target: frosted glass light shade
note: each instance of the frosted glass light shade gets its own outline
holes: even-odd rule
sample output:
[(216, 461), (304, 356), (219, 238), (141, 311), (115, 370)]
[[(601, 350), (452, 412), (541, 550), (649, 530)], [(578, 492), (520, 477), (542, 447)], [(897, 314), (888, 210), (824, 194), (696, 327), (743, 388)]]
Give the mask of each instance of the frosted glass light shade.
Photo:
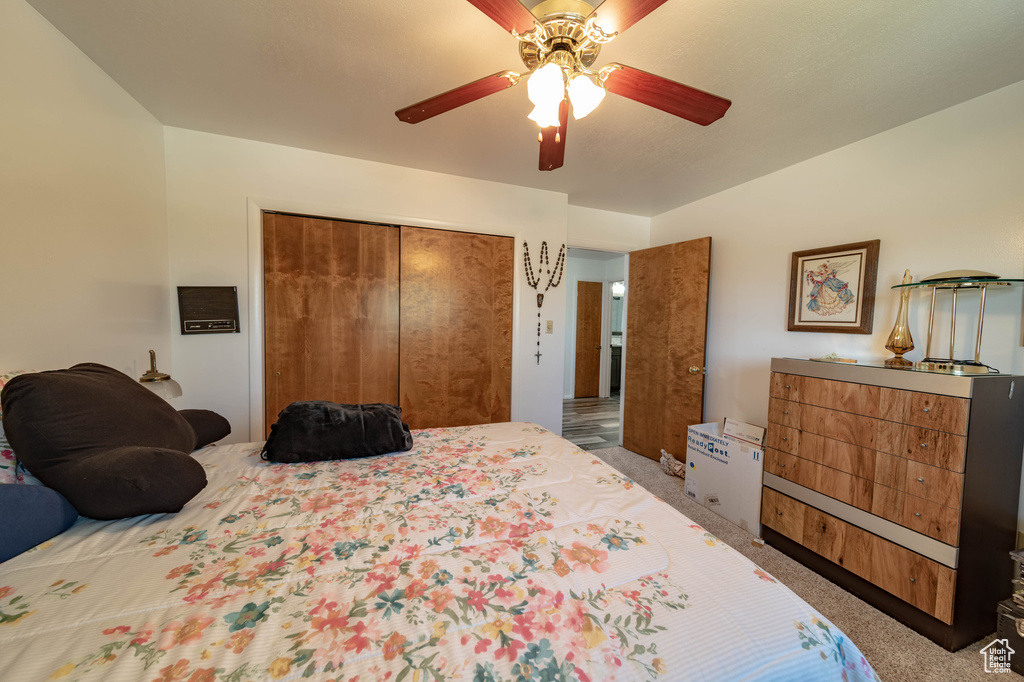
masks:
[(568, 87), (568, 94), (573, 110), (574, 119), (578, 120), (583, 118), (595, 109), (601, 102), (607, 93), (604, 88), (596, 84), (587, 76), (583, 74), (578, 74), (572, 78)]
[(182, 396), (182, 391), (180, 385), (167, 374), (159, 371), (156, 366), (156, 355), (154, 350), (150, 350), (150, 368), (139, 380), (145, 387), (166, 400)]
[(559, 106), (560, 102), (556, 102), (549, 106), (543, 105), (536, 105), (527, 117), (535, 122), (542, 128), (552, 126), (557, 126), (560, 124), (559, 111)]
[(539, 69), (532, 74), (527, 82), (529, 99), (535, 106), (533, 111), (527, 116), (541, 127), (555, 126), (559, 125), (559, 106), (565, 95), (565, 77), (561, 67), (553, 63), (549, 63)]
[(166, 400), (168, 400), (182, 396), (182, 390), (178, 382), (172, 379), (166, 379), (166, 380), (146, 382), (142, 383), (148, 389)]

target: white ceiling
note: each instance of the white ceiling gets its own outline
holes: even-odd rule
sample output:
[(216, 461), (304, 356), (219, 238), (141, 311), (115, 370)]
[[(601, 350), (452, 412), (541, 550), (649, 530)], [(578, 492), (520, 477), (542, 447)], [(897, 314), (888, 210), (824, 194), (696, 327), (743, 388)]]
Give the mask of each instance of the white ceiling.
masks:
[(567, 193), (571, 204), (651, 216), (1024, 79), (1024, 1), (1014, 0), (671, 0), (604, 48), (595, 66), (615, 60), (729, 98), (734, 104), (723, 119), (705, 128), (611, 94), (588, 119), (569, 122), (564, 167), (552, 172), (537, 171), (538, 143), (524, 84), (413, 126), (396, 120), (394, 110), (500, 70), (521, 68), (515, 40), (465, 0), (28, 0), (38, 10), (164, 124), (411, 167)]

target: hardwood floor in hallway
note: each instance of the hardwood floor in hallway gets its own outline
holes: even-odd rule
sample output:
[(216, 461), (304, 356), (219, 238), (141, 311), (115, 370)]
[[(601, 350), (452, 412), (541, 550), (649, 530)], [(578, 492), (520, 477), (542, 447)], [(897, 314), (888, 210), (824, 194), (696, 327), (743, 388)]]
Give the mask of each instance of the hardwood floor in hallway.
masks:
[(563, 436), (586, 451), (617, 446), (619, 442), (619, 414), (620, 404), (619, 393), (609, 398), (580, 398), (563, 400)]

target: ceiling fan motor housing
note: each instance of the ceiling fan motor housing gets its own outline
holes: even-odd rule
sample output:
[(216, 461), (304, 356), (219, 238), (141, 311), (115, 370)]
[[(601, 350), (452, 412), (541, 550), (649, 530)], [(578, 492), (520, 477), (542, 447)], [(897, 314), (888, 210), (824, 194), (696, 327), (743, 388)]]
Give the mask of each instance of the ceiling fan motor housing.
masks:
[(528, 41), (520, 41), (520, 56), (527, 69), (534, 70), (545, 63), (550, 55), (555, 56), (559, 65), (569, 69), (577, 64), (583, 67), (589, 67), (597, 60), (601, 45), (589, 39), (586, 27), (586, 20), (593, 10), (591, 6), (579, 0), (546, 0), (531, 10), (538, 20), (545, 28), (548, 37), (541, 45)]

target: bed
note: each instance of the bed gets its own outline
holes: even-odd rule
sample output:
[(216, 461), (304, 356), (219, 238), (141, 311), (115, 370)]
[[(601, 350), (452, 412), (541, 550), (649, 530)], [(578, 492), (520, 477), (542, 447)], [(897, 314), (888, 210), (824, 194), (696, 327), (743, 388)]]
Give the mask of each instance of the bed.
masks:
[(873, 679), (873, 670), (853, 643), (805, 602), (744, 557), (604, 463), (544, 428), (522, 422), (415, 431), (412, 452), (356, 460), (282, 465), (261, 461), (259, 443), (209, 447), (193, 453), (206, 469), (209, 485), (181, 511), (106, 522), (82, 518), (63, 534), (0, 565), (0, 680), (149, 680), (195, 682), (301, 678), (409, 682), (433, 680), (587, 680)]

